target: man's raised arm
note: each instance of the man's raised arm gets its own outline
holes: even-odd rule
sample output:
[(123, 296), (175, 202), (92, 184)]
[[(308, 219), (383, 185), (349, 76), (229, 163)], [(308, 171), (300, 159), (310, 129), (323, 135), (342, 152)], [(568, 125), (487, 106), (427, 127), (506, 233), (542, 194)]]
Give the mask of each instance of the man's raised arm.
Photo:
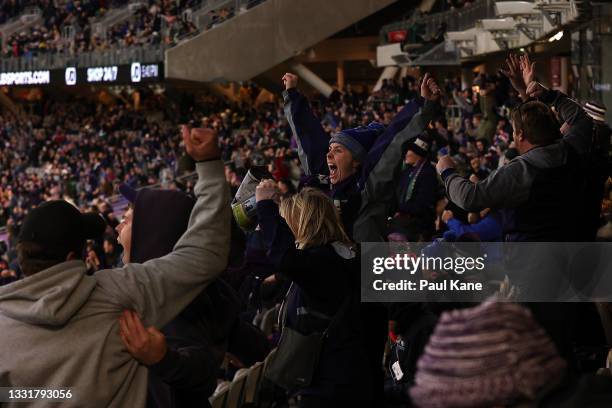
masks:
[(421, 134), (429, 122), (434, 119), (434, 115), (438, 106), (440, 89), (433, 79), (426, 73), (421, 88), (422, 97), (418, 102), (412, 101), (409, 105), (410, 119), (402, 130), (395, 134), (388, 145), (382, 150), (381, 155), (364, 181), (364, 187), (361, 194), (362, 201), (358, 218), (354, 226), (354, 237), (357, 242), (374, 242), (383, 240), (383, 231), (386, 220), (396, 202), (395, 190), (402, 163), (402, 158), (409, 142)]
[[(179, 313), (210, 283), (225, 269), (229, 250), (230, 232), (230, 218), (229, 193), (220, 156), (215, 132), (210, 129), (191, 129), (183, 128), (183, 136), (188, 154), (197, 162), (198, 181), (194, 189), (197, 200), (191, 214), (187, 230), (179, 240), (171, 253), (161, 258), (154, 259), (142, 264), (128, 264), (122, 268), (100, 271), (94, 275), (101, 289), (107, 292), (109, 299), (124, 308), (134, 309), (148, 325), (162, 327)], [(154, 224), (156, 220), (149, 220)]]
[(298, 153), (305, 175), (309, 176), (329, 173), (326, 160), (326, 155), (329, 149), (329, 137), (324, 130), (321, 124), (320, 119), (315, 116), (306, 97), (297, 90), (297, 76), (293, 74), (288, 73), (282, 78), (286, 89), (283, 93), (285, 115), (296, 138), (298, 146)]

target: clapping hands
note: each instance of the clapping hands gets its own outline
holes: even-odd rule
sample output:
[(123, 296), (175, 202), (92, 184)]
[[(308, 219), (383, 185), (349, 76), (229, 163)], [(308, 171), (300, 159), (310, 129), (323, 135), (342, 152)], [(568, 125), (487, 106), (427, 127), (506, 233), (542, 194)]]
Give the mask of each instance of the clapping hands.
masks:
[(535, 62), (531, 62), (528, 54), (519, 55), (515, 54), (510, 54), (506, 60), (508, 70), (501, 69), (498, 71), (509, 79), (513, 87), (520, 95), (521, 99), (525, 100), (529, 97), (527, 91), (529, 85), (533, 82), (535, 82)]

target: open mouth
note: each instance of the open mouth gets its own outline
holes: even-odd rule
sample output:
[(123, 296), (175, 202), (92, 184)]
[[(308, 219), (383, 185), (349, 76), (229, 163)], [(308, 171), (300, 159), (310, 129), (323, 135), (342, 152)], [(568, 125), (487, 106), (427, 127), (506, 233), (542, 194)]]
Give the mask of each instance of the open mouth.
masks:
[(332, 163), (328, 163), (329, 172), (330, 176), (331, 179), (335, 179), (337, 176), (337, 171), (338, 173), (337, 167), (336, 165)]

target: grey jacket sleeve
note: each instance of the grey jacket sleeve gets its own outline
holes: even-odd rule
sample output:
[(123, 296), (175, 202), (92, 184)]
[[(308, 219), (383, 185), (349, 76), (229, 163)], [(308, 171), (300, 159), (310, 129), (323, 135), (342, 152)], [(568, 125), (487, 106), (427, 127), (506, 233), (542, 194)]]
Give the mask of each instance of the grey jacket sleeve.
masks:
[(591, 118), (583, 109), (579, 104), (562, 93), (558, 91), (547, 91), (542, 99), (543, 102), (553, 106), (559, 115), (562, 121), (567, 123), (570, 127), (569, 131), (563, 139), (575, 148), (579, 154), (584, 154), (589, 152), (592, 146), (593, 128), (593, 123)]
[(408, 143), (422, 133), (429, 122), (435, 117), (436, 103), (426, 102), (420, 112), (415, 115), (405, 128), (396, 135), (387, 147), (378, 162), (369, 175), (361, 194), (361, 205), (358, 217), (354, 224), (353, 235), (356, 242), (373, 242), (384, 241), (384, 228), (387, 218), (396, 202), (395, 195), (396, 184), (401, 170), (403, 154), (407, 148)]
[(225, 269), (229, 250), (230, 230), (230, 218), (229, 193), (221, 161), (216, 160), (197, 164), (198, 180), (194, 190), (197, 197), (196, 203), (192, 211), (187, 230), (179, 240), (171, 253), (161, 258), (151, 260), (142, 264), (130, 263), (121, 268), (100, 271), (94, 275), (100, 288), (108, 294), (109, 299), (122, 307), (136, 310), (148, 325), (162, 327), (177, 315), (210, 283)]
[(474, 183), (452, 171), (445, 171), (442, 175), (449, 199), (454, 203), (467, 211), (477, 211), (487, 208), (499, 209), (503, 207), (510, 208), (515, 207), (526, 201), (533, 181), (526, 162), (519, 157), (502, 167), (494, 171), (484, 180)]

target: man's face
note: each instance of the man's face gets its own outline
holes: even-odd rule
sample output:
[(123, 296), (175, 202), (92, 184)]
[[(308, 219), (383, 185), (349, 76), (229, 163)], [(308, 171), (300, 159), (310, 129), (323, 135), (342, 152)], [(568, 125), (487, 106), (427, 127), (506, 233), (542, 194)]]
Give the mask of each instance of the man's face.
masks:
[(347, 178), (356, 172), (359, 164), (354, 160), (352, 155), (349, 150), (339, 143), (331, 143), (327, 155), (327, 162), (330, 174), (330, 181), (332, 185), (340, 182)]
[(418, 163), (421, 158), (420, 156), (419, 156), (411, 150), (408, 150), (405, 156), (405, 163), (410, 165), (414, 165)]
[(470, 163), (471, 167), (474, 171), (478, 171), (480, 168), (480, 159), (477, 157), (475, 157), (471, 159)]
[(118, 235), (117, 241), (122, 245), (123, 249), (122, 259), (124, 264), (130, 263), (131, 241), (132, 235), (132, 231), (133, 209), (130, 208), (124, 215), (120, 224), (116, 228)]
[(519, 154), (523, 154), (527, 147), (526, 146), (526, 139), (522, 130), (517, 129), (514, 122), (512, 123), (513, 131), (513, 139), (516, 147), (519, 153)]
[(114, 251), (114, 247), (112, 243), (107, 240), (106, 239), (103, 243), (103, 249), (106, 255), (107, 254), (112, 254)]

